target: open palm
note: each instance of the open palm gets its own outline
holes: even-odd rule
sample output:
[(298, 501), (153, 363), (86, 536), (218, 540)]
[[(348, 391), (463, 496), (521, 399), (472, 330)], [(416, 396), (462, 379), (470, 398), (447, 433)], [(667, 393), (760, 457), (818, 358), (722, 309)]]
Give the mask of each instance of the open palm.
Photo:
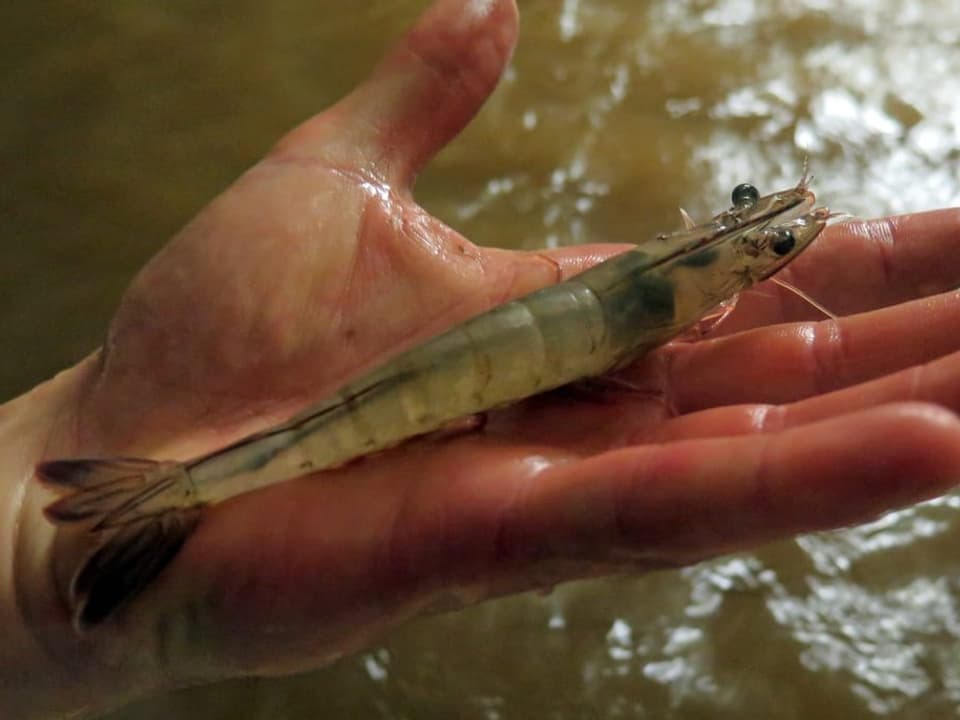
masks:
[[(559, 391), (492, 414), (482, 431), (425, 439), (340, 468), (244, 495), (208, 509), (198, 530), (164, 574), (105, 631), (111, 653), (136, 651), (151, 685), (176, 685), (249, 672), (278, 673), (312, 667), (370, 643), (385, 627), (424, 611), (584, 576), (682, 564), (799, 532), (848, 524), (946, 490), (960, 475), (960, 335), (942, 330), (960, 322), (959, 264), (941, 253), (958, 235), (960, 212), (945, 212), (834, 227), (790, 269), (792, 279), (844, 318), (820, 322), (801, 304), (769, 288), (744, 297), (721, 337), (662, 348), (625, 373), (633, 391)], [(492, 89), (514, 45), (516, 22), (513, 0), (486, 3), (440, 0), (388, 56), (369, 81), (342, 102), (292, 132), (179, 234), (139, 275), (124, 297), (104, 348), (83, 378), (70, 450), (79, 455), (145, 455), (178, 459), (208, 451), (300, 410), (375, 363), (482, 310), (570, 275), (618, 249), (610, 245), (533, 254), (478, 248), (415, 205), (410, 190), (418, 169), (467, 122)], [(84, 641), (98, 651), (97, 631)], [(57, 632), (71, 633), (66, 616)]]

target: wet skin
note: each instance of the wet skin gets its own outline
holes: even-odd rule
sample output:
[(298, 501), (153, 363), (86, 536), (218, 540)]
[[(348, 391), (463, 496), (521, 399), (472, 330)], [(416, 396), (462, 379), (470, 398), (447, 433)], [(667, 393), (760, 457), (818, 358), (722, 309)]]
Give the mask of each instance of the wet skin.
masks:
[(28, 718), (108, 706), (158, 689), (252, 673), (275, 674), (315, 667), (374, 642), (388, 628), (421, 612), (580, 577), (684, 564), (805, 531), (851, 524), (944, 491), (960, 478), (960, 334), (948, 331), (960, 322), (960, 266), (952, 252), (960, 227), (960, 212), (953, 210), (836, 226), (787, 271), (788, 278), (843, 317), (834, 323), (772, 287), (743, 297), (722, 336), (699, 344), (671, 344), (624, 373), (630, 382), (652, 392), (593, 398), (558, 392), (492, 415), (483, 432), (414, 443), (343, 468), (242, 496), (211, 509), (193, 539), (155, 585), (114, 622), (83, 637), (74, 634), (50, 564), (71, 552), (77, 538), (55, 539), (40, 510), (51, 497), (33, 481), (33, 465), (42, 458), (75, 455), (134, 455), (184, 457), (211, 449), (305, 407), (369, 365), (480, 311), (576, 272), (620, 248), (605, 245), (529, 254), (479, 248), (426, 214), (411, 197), (416, 171), (466, 123), (493, 87), (516, 40), (516, 11), (511, 1), (443, 0), (393, 49), (368, 82), (335, 107), (299, 126), (177, 235), (134, 280), (117, 311), (104, 349), (56, 379), (1, 408), (0, 564), (0, 704), (7, 718)]

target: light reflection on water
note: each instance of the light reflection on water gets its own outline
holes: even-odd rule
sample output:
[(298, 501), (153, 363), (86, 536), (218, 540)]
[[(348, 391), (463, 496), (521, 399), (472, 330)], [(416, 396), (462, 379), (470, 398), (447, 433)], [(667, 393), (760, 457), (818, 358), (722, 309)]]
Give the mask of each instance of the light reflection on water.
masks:
[[(948, 206), (960, 198), (960, 175), (956, 171), (960, 141), (960, 54), (951, 50), (960, 32), (960, 7), (946, 2), (895, 3), (747, 2), (743, 1), (631, 3), (595, 0), (563, 3), (559, 9), (542, 2), (523, 3), (529, 17), (515, 66), (485, 120), (515, 136), (527, 146), (515, 156), (513, 146), (498, 159), (499, 172), (478, 192), (438, 208), (448, 217), (489, 229), (480, 216), (516, 215), (524, 245), (562, 244), (642, 235), (653, 228), (627, 209), (639, 209), (650, 184), (676, 188), (684, 203), (701, 215), (709, 213), (732, 186), (748, 178), (765, 187), (788, 184), (799, 176), (803, 155), (809, 155), (819, 194), (839, 210), (863, 217)], [(545, 163), (529, 161), (539, 143), (557, 133), (571, 140)], [(651, 220), (661, 224), (669, 209), (655, 196)], [(679, 184), (700, 188), (692, 194), (679, 191)]]
[[(935, 1), (715, 0), (522, 0), (522, 44), (502, 86), (473, 127), (425, 175), (417, 191), (428, 207), (478, 241), (527, 247), (642, 238), (676, 225), (678, 203), (700, 217), (724, 203), (731, 186), (748, 179), (764, 189), (796, 182), (804, 155), (809, 155), (819, 197), (835, 209), (869, 217), (960, 203), (960, 5)], [(960, 704), (960, 620), (958, 616), (957, 497), (951, 496), (844, 533), (812, 536), (678, 572), (568, 586), (548, 598), (515, 598), (407, 625), (381, 647), (317, 673), (285, 680), (250, 680), (144, 702), (112, 716), (116, 720), (159, 718), (531, 718), (699, 718), (946, 717)], [(90, 215), (116, 217), (145, 207), (172, 226), (212, 191), (192, 174), (196, 125), (165, 108), (192, 102), (200, 119), (214, 117), (200, 136), (209, 168), (242, 166), (272, 141), (276, 128), (346, 84), (349, 77), (320, 78), (304, 58), (331, 43), (356, 78), (420, 3), (365, 2), (359, 15), (334, 3), (285, 3), (283, 9), (245, 7), (255, 19), (216, 25), (238, 43), (216, 45), (216, 59), (194, 59), (218, 68), (216, 103), (232, 96), (240, 110), (225, 129), (198, 85), (185, 90), (146, 63), (137, 84), (158, 86), (157, 125), (143, 124), (141, 142), (170, 161), (168, 186), (118, 196), (105, 173), (92, 172)], [(110, 21), (147, 48), (193, 25), (192, 11), (132, 2)], [(98, 148), (136, 147), (136, 137), (110, 135), (94, 113), (89, 154), (71, 148), (71, 169), (96, 167)], [(79, 249), (102, 262), (104, 276), (126, 238), (101, 234)], [(292, 103), (274, 113), (241, 99), (260, 91), (277, 98), (279, 86)], [(28, 194), (57, 199), (57, 176), (48, 187), (25, 174), (23, 208)], [(33, 308), (32, 327), (57, 323), (55, 306)], [(7, 285), (11, 308), (25, 308), (32, 289)], [(52, 237), (85, 222), (67, 212)], [(13, 388), (33, 377), (5, 366)], [(100, 336), (98, 319), (81, 339), (90, 348)], [(356, 35), (357, 50), (336, 39)], [(61, 346), (45, 357), (70, 357)], [(267, 42), (266, 57), (249, 50)], [(230, 86), (250, 66), (257, 72)], [(118, 110), (104, 99), (104, 116)], [(320, 27), (304, 20), (325, 17)]]

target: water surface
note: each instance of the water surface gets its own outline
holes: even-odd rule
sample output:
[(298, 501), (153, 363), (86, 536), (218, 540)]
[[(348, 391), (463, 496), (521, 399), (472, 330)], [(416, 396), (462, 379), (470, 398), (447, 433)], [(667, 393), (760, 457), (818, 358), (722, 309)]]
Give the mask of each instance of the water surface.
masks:
[[(763, 190), (795, 181), (804, 155), (809, 155), (819, 196), (832, 207), (868, 217), (960, 203), (960, 11), (956, 3), (933, 0), (791, 0), (523, 0), (520, 48), (504, 82), (472, 127), (434, 163), (417, 188), (423, 204), (479, 243), (519, 247), (640, 239), (676, 225), (678, 203), (699, 217), (723, 205), (732, 185), (749, 179)], [(290, 679), (234, 682), (146, 701), (109, 716), (111, 720), (341, 718), (771, 718), (955, 717), (960, 701), (960, 587), (957, 555), (958, 497), (949, 497), (852, 531), (808, 537), (682, 571), (568, 586), (547, 597), (523, 596), (413, 623), (390, 635), (385, 645), (321, 671)], [(289, 127), (328, 104), (363, 77), (385, 46), (425, 5), (411, 0), (179, 2), (82, 3), (48, 0), (7, 8), (0, 52), (0, 164), (5, 172), (0, 214), (4, 235), (0, 265), (0, 398), (10, 398), (96, 347), (125, 282), (164, 241)]]

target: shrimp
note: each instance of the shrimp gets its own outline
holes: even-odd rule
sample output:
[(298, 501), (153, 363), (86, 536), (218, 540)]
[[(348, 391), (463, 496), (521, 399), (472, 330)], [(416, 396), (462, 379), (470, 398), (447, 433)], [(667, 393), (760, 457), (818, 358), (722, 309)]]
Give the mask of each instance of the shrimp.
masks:
[(780, 269), (807, 247), (823, 228), (830, 213), (824, 208), (812, 210), (814, 199), (805, 174), (796, 187), (763, 197), (750, 185), (737, 186), (733, 206), (706, 223), (652, 239), (573, 278), (485, 312), (401, 354), (345, 386), (330, 397), (282, 423), (210, 453), (181, 462), (140, 459), (65, 459), (40, 462), (37, 477), (62, 495), (44, 509), (46, 516), (55, 524), (76, 524), (88, 531), (93, 550), (81, 562), (68, 590), (74, 624), (78, 632), (98, 625), (144, 589), (176, 555), (200, 521), (204, 506), (271, 484), (336, 466), (438, 429), (455, 420), (512, 403), (535, 394), (621, 367), (682, 332), (719, 304)]

